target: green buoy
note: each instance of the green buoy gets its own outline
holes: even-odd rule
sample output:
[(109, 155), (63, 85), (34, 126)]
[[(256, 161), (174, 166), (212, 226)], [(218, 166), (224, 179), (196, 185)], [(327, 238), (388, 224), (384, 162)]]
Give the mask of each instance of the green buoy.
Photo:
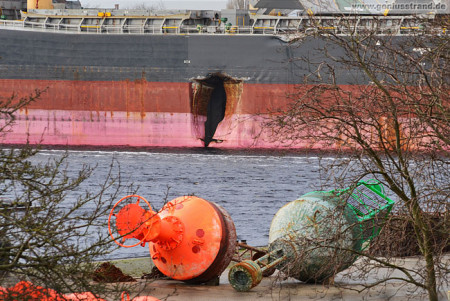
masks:
[(298, 199), (283, 206), (276, 214), (272, 221), (269, 234), (269, 251), (267, 255), (253, 262), (241, 262), (231, 268), (229, 274), (230, 283), (237, 291), (246, 291), (257, 285), (262, 279), (261, 274), (265, 269), (276, 268), (289, 276), (308, 283), (321, 283), (325, 282), (354, 263), (358, 255), (379, 232), (385, 219), (392, 209), (394, 202), (385, 196), (383, 186), (377, 181), (361, 181), (354, 187), (342, 190), (324, 191), (316, 191), (305, 194)]

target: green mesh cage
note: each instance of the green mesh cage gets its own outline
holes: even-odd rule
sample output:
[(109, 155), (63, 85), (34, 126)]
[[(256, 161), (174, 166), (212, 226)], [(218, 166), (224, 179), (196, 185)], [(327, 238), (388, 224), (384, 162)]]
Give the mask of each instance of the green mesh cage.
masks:
[(367, 181), (360, 181), (356, 186), (339, 191), (337, 195), (343, 197), (346, 202), (346, 204), (356, 215), (362, 235), (363, 242), (369, 241), (378, 235), (385, 220), (388, 215), (393, 208), (394, 202), (385, 195), (384, 188), (380, 182), (375, 180), (371, 180)]

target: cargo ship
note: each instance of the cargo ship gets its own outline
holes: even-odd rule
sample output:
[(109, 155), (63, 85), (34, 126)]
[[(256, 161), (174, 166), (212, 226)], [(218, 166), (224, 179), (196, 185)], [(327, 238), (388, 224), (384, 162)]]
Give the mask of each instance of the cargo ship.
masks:
[[(359, 7), (348, 14), (342, 14), (351, 1), (329, 1), (329, 8), (325, 13), (320, 6), (308, 6), (298, 1), (258, 1), (250, 11), (237, 9), (216, 11), (205, 10), (161, 11), (116, 9), (84, 9), (73, 3), (65, 7), (57, 6), (65, 1), (28, 0), (28, 10), (21, 12), (21, 20), (11, 20), (5, 17), (0, 20), (0, 97), (4, 100), (14, 94), (18, 97), (32, 94), (36, 89), (43, 91), (39, 99), (17, 113), (14, 127), (0, 138), (3, 145), (34, 143), (48, 145), (106, 147), (200, 147), (209, 146), (228, 148), (310, 148), (308, 140), (294, 145), (273, 139), (270, 131), (263, 127), (264, 120), (273, 112), (286, 107), (292, 95), (307, 85), (306, 79), (312, 68), (297, 58), (308, 58), (317, 62), (332, 63), (319, 49), (327, 47), (327, 40), (306, 34), (320, 27), (340, 33), (339, 20), (346, 18), (354, 20), (357, 12), (361, 29), (374, 20), (373, 14), (378, 12), (384, 33), (394, 33), (401, 40), (418, 29), (414, 16), (401, 11), (387, 15), (385, 10), (369, 6)], [(356, 69), (338, 68), (338, 84), (350, 87), (366, 83)], [(331, 55), (340, 56), (344, 50), (330, 46)], [(431, 19), (437, 11), (433, 5), (433, 14), (427, 14)], [(316, 14), (314, 25), (311, 20), (310, 14)], [(444, 7), (443, 13), (448, 13), (448, 8)]]

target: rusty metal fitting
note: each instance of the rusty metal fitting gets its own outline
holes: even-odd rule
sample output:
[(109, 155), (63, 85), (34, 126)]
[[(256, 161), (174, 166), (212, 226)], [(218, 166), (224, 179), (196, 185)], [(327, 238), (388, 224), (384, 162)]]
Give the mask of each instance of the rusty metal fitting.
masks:
[(249, 291), (252, 288), (258, 285), (261, 281), (263, 277), (261, 269), (257, 263), (250, 260), (246, 260), (237, 264), (230, 269), (228, 277), (230, 283), (235, 290), (241, 292)]

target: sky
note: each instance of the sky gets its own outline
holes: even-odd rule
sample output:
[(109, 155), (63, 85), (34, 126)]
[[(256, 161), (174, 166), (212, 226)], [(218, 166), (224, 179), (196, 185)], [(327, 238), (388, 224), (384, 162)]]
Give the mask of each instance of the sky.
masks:
[(151, 7), (153, 6), (158, 7), (162, 6), (167, 9), (198, 9), (215, 10), (219, 10), (225, 8), (227, 0), (80, 0), (83, 7), (90, 8), (113, 8), (115, 4), (119, 4), (119, 8), (133, 8), (139, 5), (139, 6), (143, 4), (147, 7)]

